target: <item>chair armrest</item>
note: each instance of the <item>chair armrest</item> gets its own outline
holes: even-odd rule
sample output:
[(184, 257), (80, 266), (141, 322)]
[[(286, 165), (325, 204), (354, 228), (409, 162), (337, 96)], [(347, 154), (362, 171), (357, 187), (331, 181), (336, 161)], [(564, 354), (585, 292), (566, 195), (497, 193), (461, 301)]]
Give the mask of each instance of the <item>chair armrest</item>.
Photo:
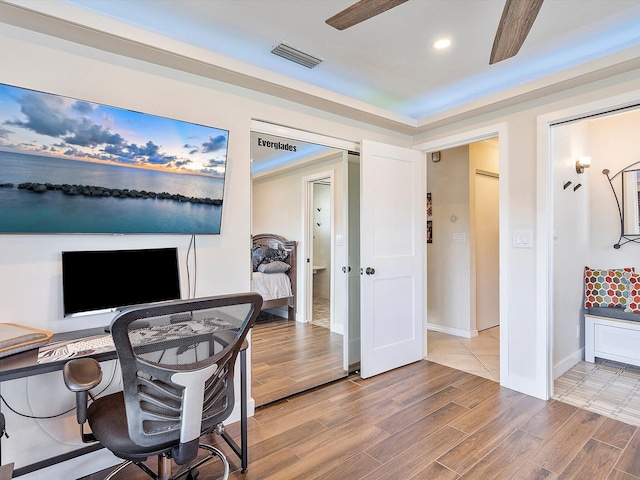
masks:
[(80, 358), (71, 360), (64, 365), (63, 370), (63, 378), (66, 385), (70, 391), (75, 392), (76, 400), (76, 415), (78, 424), (81, 425), (81, 434), (84, 443), (95, 441), (95, 437), (91, 434), (85, 434), (82, 428), (87, 419), (87, 411), (89, 391), (100, 383), (102, 379), (102, 373), (100, 365), (95, 359), (89, 358)]
[(71, 360), (64, 365), (63, 370), (63, 376), (65, 384), (70, 391), (77, 392), (87, 391), (97, 386), (102, 381), (102, 373), (100, 365), (95, 359), (89, 358), (80, 358)]

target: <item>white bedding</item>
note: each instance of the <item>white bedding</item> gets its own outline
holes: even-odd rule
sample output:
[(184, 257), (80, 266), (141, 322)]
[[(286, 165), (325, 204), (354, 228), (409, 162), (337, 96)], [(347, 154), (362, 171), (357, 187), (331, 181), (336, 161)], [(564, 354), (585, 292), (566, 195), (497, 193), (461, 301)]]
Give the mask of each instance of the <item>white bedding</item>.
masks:
[(292, 296), (291, 284), (288, 276), (284, 273), (272, 273), (268, 274), (257, 272), (253, 272), (252, 281), (252, 291), (259, 293), (265, 301)]

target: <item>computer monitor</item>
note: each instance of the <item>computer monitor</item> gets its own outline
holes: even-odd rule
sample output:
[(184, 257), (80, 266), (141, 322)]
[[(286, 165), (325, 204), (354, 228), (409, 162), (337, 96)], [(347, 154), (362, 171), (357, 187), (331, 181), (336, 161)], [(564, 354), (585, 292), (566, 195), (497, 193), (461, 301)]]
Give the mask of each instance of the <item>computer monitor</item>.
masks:
[(62, 271), (64, 315), (68, 316), (115, 311), (124, 307), (181, 299), (177, 248), (157, 248), (157, 249), (91, 251), (72, 251), (62, 252)]

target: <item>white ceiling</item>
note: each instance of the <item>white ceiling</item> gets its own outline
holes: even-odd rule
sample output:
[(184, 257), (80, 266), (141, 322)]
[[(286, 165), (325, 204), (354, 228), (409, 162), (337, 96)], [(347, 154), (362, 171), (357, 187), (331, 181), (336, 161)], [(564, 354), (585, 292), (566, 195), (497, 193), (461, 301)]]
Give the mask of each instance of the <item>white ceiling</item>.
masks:
[[(225, 80), (237, 78), (238, 84), (407, 133), (415, 133), (463, 115), (505, 105), (544, 92), (548, 94), (553, 85), (577, 84), (596, 78), (597, 72), (625, 71), (640, 66), (640, 0), (546, 0), (518, 56), (490, 66), (489, 56), (504, 0), (412, 0), (342, 32), (325, 24), (325, 20), (356, 0), (147, 0), (8, 0), (0, 2), (45, 14), (33, 27), (63, 37), (70, 36), (59, 26), (43, 26), (52, 18), (63, 19), (69, 28), (79, 25), (110, 34), (114, 40), (123, 38), (217, 66), (201, 74)], [(314, 69), (305, 68), (269, 53), (281, 41), (324, 59), (323, 63)], [(86, 43), (130, 56), (143, 56), (129, 44), (102, 46), (95, 38)], [(454, 42), (447, 51), (435, 51), (430, 44), (444, 35)], [(19, 25), (26, 22), (5, 13), (0, 20)]]

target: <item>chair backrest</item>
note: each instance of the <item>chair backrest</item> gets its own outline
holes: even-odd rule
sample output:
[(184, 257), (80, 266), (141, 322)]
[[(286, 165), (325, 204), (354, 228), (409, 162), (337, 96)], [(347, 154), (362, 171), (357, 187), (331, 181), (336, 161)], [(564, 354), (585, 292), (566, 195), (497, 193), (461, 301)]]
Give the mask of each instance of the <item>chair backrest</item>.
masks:
[(122, 371), (124, 395), (129, 435), (136, 444), (147, 447), (177, 444), (172, 453), (177, 463), (184, 463), (197, 455), (199, 436), (229, 417), (234, 407), (234, 364), (248, 331), (253, 325), (262, 305), (262, 296), (252, 293), (169, 302), (125, 311), (112, 320), (111, 330)]

